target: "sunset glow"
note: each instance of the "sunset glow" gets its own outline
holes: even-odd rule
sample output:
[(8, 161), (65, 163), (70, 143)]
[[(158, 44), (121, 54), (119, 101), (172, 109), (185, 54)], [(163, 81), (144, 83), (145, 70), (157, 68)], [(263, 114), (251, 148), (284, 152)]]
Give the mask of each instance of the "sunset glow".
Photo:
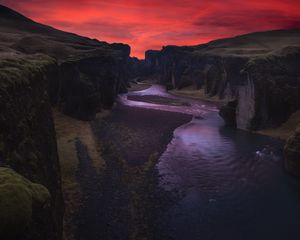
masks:
[(155, 0), (151, 1), (133, 0), (124, 1), (120, 0), (55, 0), (51, 1), (31, 0), (0, 0), (0, 3), (16, 10), (38, 22), (49, 25), (62, 30), (72, 32), (111, 43), (120, 42), (130, 44), (132, 51), (131, 55), (143, 58), (145, 49), (160, 49), (164, 45), (192, 45), (206, 42), (218, 38), (227, 37), (257, 31), (300, 27), (300, 1), (290, 0), (253, 0), (249, 1), (231, 0), (190, 0), (184, 1), (180, 0), (166, 1)]

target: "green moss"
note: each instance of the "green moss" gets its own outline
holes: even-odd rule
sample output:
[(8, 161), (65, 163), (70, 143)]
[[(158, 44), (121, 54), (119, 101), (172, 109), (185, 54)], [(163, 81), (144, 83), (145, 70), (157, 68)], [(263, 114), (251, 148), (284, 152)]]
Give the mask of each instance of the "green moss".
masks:
[(32, 207), (37, 205), (43, 206), (49, 202), (50, 195), (47, 189), (43, 186), (39, 184), (35, 184), (26, 179), (12, 170), (8, 168), (2, 168), (1, 166), (0, 171), (0, 237), (2, 240), (2, 237), (9, 238), (15, 237), (21, 234), (28, 228), (29, 228), (32, 222)]
[(49, 191), (43, 185), (39, 184), (32, 183), (30, 186), (33, 199), (35, 202), (41, 205), (43, 205), (47, 203), (49, 203), (50, 197)]
[(19, 84), (29, 84), (30, 79), (36, 74), (40, 74), (45, 72), (48, 66), (56, 63), (56, 61), (48, 56), (39, 54), (27, 56), (20, 55), (6, 56), (5, 55), (0, 58), (0, 89), (6, 88), (6, 87)]

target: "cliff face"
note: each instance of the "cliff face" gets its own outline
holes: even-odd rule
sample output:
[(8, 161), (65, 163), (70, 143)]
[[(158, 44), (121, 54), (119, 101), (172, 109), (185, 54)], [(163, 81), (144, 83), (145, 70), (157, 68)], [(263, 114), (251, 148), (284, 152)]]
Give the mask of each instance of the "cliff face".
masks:
[[(74, 117), (82, 119), (89, 119), (94, 117), (97, 111), (111, 107), (116, 97), (117, 93), (126, 91), (128, 73), (126, 68), (129, 58), (130, 46), (122, 44), (110, 44), (68, 33), (37, 23), (5, 7), (0, 5), (0, 126), (0, 166), (13, 170), (17, 173), (11, 173), (13, 180), (7, 180), (7, 171), (0, 171), (0, 186), (2, 191), (9, 193), (0, 199), (0, 208), (7, 206), (18, 209), (23, 207), (18, 203), (23, 200), (27, 203), (24, 215), (20, 216), (20, 224), (24, 223), (27, 226), (20, 226), (20, 230), (13, 237), (13, 221), (6, 224), (0, 224), (0, 239), (28, 239), (33, 240), (42, 239), (57, 240), (62, 238), (63, 202), (61, 188), (61, 180), (51, 108), (55, 106), (63, 112)], [(34, 198), (32, 190), (39, 196), (38, 191), (30, 186), (34, 183), (39, 184), (49, 195), (49, 203), (42, 202), (42, 207)], [(14, 179), (22, 184), (7, 190), (7, 184), (14, 184)], [(9, 211), (5, 217), (1, 215), (0, 220), (4, 222), (11, 217)], [(24, 197), (24, 199), (15, 199), (14, 195)], [(32, 196), (32, 202), (28, 200)], [(32, 208), (28, 207), (32, 203)]]
[[(60, 239), (62, 231), (63, 203), (60, 179), (60, 172), (56, 146), (56, 142), (51, 110), (51, 106), (47, 92), (47, 83), (53, 80), (52, 75), (53, 71), (57, 70), (57, 65), (53, 59), (43, 55), (36, 55), (25, 59), (19, 55), (15, 54), (10, 54), (6, 55), (2, 54), (0, 60), (0, 110), (1, 108), (0, 121), (1, 128), (0, 135), (0, 165), (11, 168), (24, 177), (35, 183), (41, 184), (50, 194), (50, 204), (44, 207), (32, 203), (32, 206), (26, 205), (22, 211), (27, 211), (26, 219), (21, 216), (20, 224), (26, 220), (26, 226), (22, 225), (17, 227), (18, 219), (15, 222), (7, 215), (10, 220), (0, 226), (0, 237), (4, 239), (10, 239), (11, 234), (16, 234), (13, 239)], [(24, 201), (30, 200), (31, 193), (22, 194), (25, 190), (13, 185), (10, 189), (5, 190), (6, 183), (0, 180), (3, 185), (2, 194), (8, 191), (8, 195), (2, 196), (0, 201), (3, 207), (11, 208), (6, 211), (14, 211), (20, 208)], [(7, 179), (4, 175), (0, 171), (0, 178)], [(15, 229), (14, 231), (8, 233), (8, 229)]]
[(290, 115), (297, 110), (300, 109), (300, 70), (297, 63), (300, 56), (300, 47), (290, 47), (288, 48), (282, 49), (275, 53), (262, 58), (254, 59), (248, 62), (243, 71), (246, 75), (246, 79), (243, 86), (239, 88), (238, 97), (239, 104), (237, 108), (237, 126), (243, 128), (250, 129), (248, 128), (260, 129), (262, 128), (278, 126), (287, 120)]
[(81, 119), (89, 119), (95, 116), (95, 113), (103, 108), (107, 108), (111, 107), (118, 93), (126, 91), (128, 76), (127, 68), (129, 60), (130, 46), (123, 44), (110, 44), (93, 39), (87, 38), (57, 30), (53, 28), (35, 22), (3, 6), (0, 6), (0, 40), (1, 52), (12, 52), (27, 55), (32, 55), (38, 53), (42, 53), (55, 59), (59, 67), (57, 75), (49, 85), (49, 91), (52, 103), (56, 105), (65, 113)]
[(60, 66), (60, 73), (56, 83), (50, 86), (51, 98), (55, 105), (58, 105), (63, 112), (69, 115), (80, 119), (87, 120), (93, 118), (98, 111), (112, 107), (113, 104), (118, 93), (126, 91), (125, 67), (123, 68), (122, 64), (110, 56), (104, 57), (94, 56), (72, 61), (63, 62)]
[(217, 96), (227, 103), (220, 107), (220, 114), (228, 124), (237, 126), (242, 129), (261, 129), (267, 127), (277, 126), (288, 119), (291, 113), (300, 108), (300, 72), (297, 63), (300, 56), (300, 30), (283, 30), (250, 34), (229, 39), (223, 39), (201, 45), (188, 47), (166, 46), (158, 53), (146, 55), (146, 61), (153, 74), (157, 74), (160, 82), (171, 88), (181, 88), (192, 85), (196, 89), (203, 89), (208, 96)]
[(285, 164), (287, 171), (291, 173), (292, 175), (300, 177), (300, 126), (299, 124), (295, 132), (287, 141), (284, 149), (285, 159)]

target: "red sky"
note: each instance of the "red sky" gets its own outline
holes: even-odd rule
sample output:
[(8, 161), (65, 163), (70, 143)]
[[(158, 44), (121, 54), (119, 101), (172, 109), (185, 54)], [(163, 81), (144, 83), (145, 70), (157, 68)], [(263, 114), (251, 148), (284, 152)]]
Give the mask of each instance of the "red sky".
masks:
[(37, 21), (67, 31), (109, 42), (121, 42), (129, 44), (132, 49), (132, 55), (143, 59), (145, 50), (152, 49), (160, 49), (164, 45), (192, 45), (206, 42), (218, 38), (227, 37), (250, 32), (275, 29), (300, 27), (300, 0), (169, 0), (123, 0), (55, 0), (51, 1), (39, 0), (0, 0), (0, 3), (12, 8)]

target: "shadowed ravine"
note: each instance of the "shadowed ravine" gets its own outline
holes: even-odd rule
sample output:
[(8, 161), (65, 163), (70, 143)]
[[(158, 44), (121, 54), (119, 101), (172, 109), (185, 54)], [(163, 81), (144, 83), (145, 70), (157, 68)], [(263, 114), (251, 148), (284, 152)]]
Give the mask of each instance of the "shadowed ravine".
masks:
[[(228, 239), (233, 240), (300, 239), (300, 182), (287, 175), (300, 176), (300, 29), (284, 24), (277, 30), (249, 33), (238, 36), (223, 34), (214, 28), (226, 24), (222, 23), (210, 24), (212, 36), (201, 40), (192, 29), (186, 28), (183, 35), (193, 41), (193, 46), (176, 46), (172, 38), (181, 37), (162, 21), (165, 17), (175, 21), (178, 14), (168, 8), (168, 14), (161, 14), (164, 9), (160, 3), (131, 5), (132, 1), (98, 1), (78, 1), (52, 1), (3, 1), (0, 7), (0, 240), (100, 240), (118, 239), (143, 240)], [(153, 44), (152, 40), (158, 36), (145, 35), (152, 28), (163, 27), (164, 46), (160, 50), (146, 50), (144, 61), (133, 56), (139, 41), (132, 41), (131, 30), (138, 30), (141, 40), (157, 49), (161, 44)], [(182, 1), (174, 1), (173, 5), (189, 14), (190, 10), (198, 12), (192, 5)], [(35, 21), (41, 19), (56, 26), (68, 19), (68, 24), (61, 28), (76, 31), (69, 33)], [(284, 139), (286, 143), (267, 137), (225, 127), (224, 120), (226, 125)], [(117, 33), (108, 38), (101, 34), (97, 37), (95, 26)], [(132, 25), (131, 16), (136, 16), (142, 27), (127, 28), (126, 22)], [(146, 26), (152, 13), (158, 20), (150, 28)], [(119, 24), (119, 15), (127, 10), (126, 21)], [(188, 23), (196, 26), (198, 20), (183, 16)], [(37, 2), (46, 2), (52, 14), (46, 9)], [(92, 34), (92, 38), (79, 35), (81, 31)], [(106, 12), (110, 2), (116, 12)], [(213, 33), (230, 38), (214, 39)], [(69, 2), (65, 14), (60, 11)], [(35, 9), (43, 15), (34, 17)], [(117, 20), (112, 26), (107, 19)], [(106, 42), (119, 42), (125, 40), (132, 44)], [(19, 13), (5, 5), (19, 9)], [(254, 11), (259, 16), (266, 12)], [(253, 25), (250, 30), (260, 31)], [(150, 85), (155, 82), (166, 86)], [(86, 11), (89, 4), (93, 11)], [(266, 14), (273, 21), (273, 15)], [(51, 17), (59, 17), (56, 22)]]
[[(146, 90), (132, 93), (129, 101), (125, 95), (120, 96), (118, 103), (109, 116), (93, 122), (92, 127), (101, 145), (106, 167), (102, 175), (98, 175), (90, 166), (89, 157), (81, 143), (77, 141), (77, 149), (81, 167), (78, 175), (85, 198), (79, 216), (77, 239), (212, 239), (279, 239), (297, 239), (300, 234), (300, 208), (299, 183), (284, 173), (282, 165), (282, 142), (271, 138), (225, 127), (223, 121), (218, 115), (216, 107), (211, 103), (175, 97), (166, 93), (162, 87), (155, 85)], [(141, 102), (146, 94), (148, 102)], [(191, 121), (191, 115), (196, 116)]]

